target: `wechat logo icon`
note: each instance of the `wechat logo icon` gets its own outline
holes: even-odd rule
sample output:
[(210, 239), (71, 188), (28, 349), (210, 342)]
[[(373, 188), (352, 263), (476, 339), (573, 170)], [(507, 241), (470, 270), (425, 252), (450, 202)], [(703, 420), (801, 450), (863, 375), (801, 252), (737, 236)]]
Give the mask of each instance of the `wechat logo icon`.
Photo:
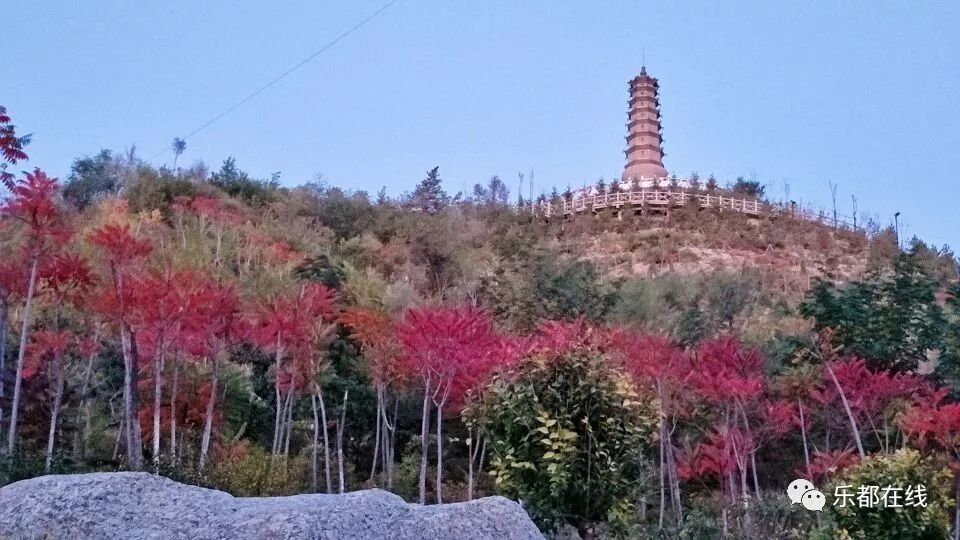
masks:
[(817, 489), (810, 481), (803, 479), (797, 479), (790, 483), (787, 489), (787, 494), (790, 499), (792, 504), (800, 504), (808, 510), (815, 511), (821, 511), (825, 505), (826, 501), (825, 495)]

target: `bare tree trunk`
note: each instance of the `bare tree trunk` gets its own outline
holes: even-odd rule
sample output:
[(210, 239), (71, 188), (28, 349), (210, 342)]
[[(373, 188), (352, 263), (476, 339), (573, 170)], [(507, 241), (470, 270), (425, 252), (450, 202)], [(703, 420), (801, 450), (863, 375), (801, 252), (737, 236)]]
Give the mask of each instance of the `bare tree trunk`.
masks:
[(316, 391), (320, 407), (324, 448), (325, 475), (326, 485), (326, 493), (332, 493), (332, 487), (330, 465), (328, 433), (328, 426), (325, 405), (323, 399), (322, 389), (317, 384)]
[(661, 410), (659, 445), (659, 477), (660, 499), (660, 504), (658, 524), (658, 529), (662, 529), (665, 515), (665, 457), (666, 445), (665, 441), (666, 431), (665, 419)]
[(753, 438), (752, 430), (749, 421), (742, 403), (738, 403), (745, 429), (750, 436), (752, 442), (754, 443), (749, 450), (750, 465), (752, 474), (752, 477), (755, 494), (758, 500), (761, 500), (761, 494), (759, 486), (758, 477), (756, 466), (756, 454), (757, 446)]
[(15, 375), (14, 390), (11, 404), (10, 421), (7, 436), (7, 454), (13, 454), (17, 440), (17, 428), (23, 369), (31, 320), (33, 299), (35, 291), (38, 269), (38, 258), (35, 254), (32, 259), (27, 295), (22, 319), (19, 348)]
[(428, 456), (428, 429), (430, 418), (429, 402), (430, 398), (430, 377), (428, 376), (425, 381), (422, 409), (421, 434), (421, 458), (419, 480), (419, 503), (423, 506), (426, 502), (426, 480)]
[(160, 449), (161, 439), (160, 435), (161, 425), (162, 389), (162, 382), (164, 363), (162, 348), (158, 339), (157, 349), (154, 360), (154, 392), (153, 415), (153, 463), (156, 471), (159, 471), (159, 467), (161, 448)]
[(50, 473), (55, 442), (57, 423), (62, 399), (64, 383), (64, 367), (60, 359), (59, 364), (57, 378), (57, 384), (54, 396), (54, 401), (51, 416), (48, 438), (44, 471), (45, 475)]
[[(81, 402), (77, 415), (77, 425), (83, 425), (81, 432), (79, 442), (75, 437), (74, 446), (74, 453), (84, 460), (88, 454), (88, 446), (91, 426), (92, 408), (88, 394), (90, 390), (93, 369), (93, 363), (97, 355), (92, 353), (87, 360), (87, 365), (85, 371), (82, 388), (80, 395)], [(94, 342), (99, 342), (99, 325), (94, 332)]]
[(851, 430), (861, 459), (865, 459), (866, 455), (863, 447), (858, 427), (856, 421), (844, 392), (834, 372), (827, 362), (825, 366), (839, 394), (851, 426)]
[(667, 462), (669, 478), (671, 486), (671, 499), (674, 509), (676, 522), (678, 527), (682, 527), (683, 521), (683, 510), (675, 452), (672, 442), (672, 434), (676, 427), (675, 422), (669, 431), (667, 431), (666, 450), (667, 448)]
[(436, 429), (437, 442), (436, 479), (436, 484), (435, 488), (437, 504), (442, 504), (442, 453), (443, 449), (442, 432), (442, 422), (443, 406), (445, 401), (445, 397), (437, 406)]
[(124, 372), (124, 411), (126, 442), (126, 450), (128, 457), (128, 466), (133, 470), (140, 470), (142, 466), (142, 454), (137, 450), (141, 448), (138, 413), (136, 384), (137, 378), (137, 369), (133, 349), (133, 338), (130, 331), (125, 322), (121, 321), (121, 345), (125, 363)]
[(371, 483), (374, 482), (376, 476), (378, 460), (380, 457), (381, 435), (381, 428), (383, 420), (382, 416), (383, 400), (383, 393), (380, 385), (378, 384), (376, 388), (376, 412), (374, 448), (374, 452), (369, 480)]
[(275, 415), (275, 428), (271, 456), (275, 457), (279, 452), (280, 445), (279, 441), (281, 434), (281, 422), (282, 394), (278, 383), (280, 372), (280, 366), (282, 355), (282, 351), (280, 347), (280, 340), (278, 335), (276, 350), (275, 361), (275, 402), (276, 406)]
[(808, 476), (808, 480), (812, 480), (812, 473), (811, 469), (808, 444), (804, 416), (802, 399), (798, 397), (798, 406), (801, 432), (804, 452), (805, 464), (805, 469)]
[(290, 442), (292, 435), (292, 422), (295, 399), (295, 395), (292, 388), (288, 393), (288, 402), (285, 423), (284, 448), (283, 453), (285, 459), (289, 457)]
[(3, 440), (3, 418), (4, 414), (2, 405), (4, 401), (5, 393), (5, 388), (4, 375), (6, 371), (6, 348), (8, 332), (7, 327), (9, 308), (6, 295), (0, 298), (0, 444)]
[(311, 465), (311, 489), (314, 493), (318, 491), (318, 457), (319, 435), (319, 418), (315, 392), (311, 392), (311, 405), (313, 417), (313, 439)]
[(387, 471), (387, 490), (393, 490), (395, 457), (396, 439), (396, 424), (398, 416), (399, 398), (394, 400), (394, 408), (393, 417), (394, 425), (389, 427), (390, 431), (389, 444), (389, 454), (387, 462), (388, 466)]
[(484, 468), (485, 458), (487, 444), (487, 440), (488, 439), (484, 438), (482, 443), (479, 460), (478, 469), (478, 474), (482, 473)]
[(199, 460), (199, 468), (203, 470), (207, 459), (212, 431), (212, 427), (215, 404), (217, 399), (217, 390), (219, 371), (219, 361), (216, 354), (212, 360), (211, 386), (209, 399), (206, 410), (204, 428), (201, 443), (201, 450)]
[(337, 428), (337, 452), (339, 480), (339, 493), (344, 493), (345, 489), (345, 474), (344, 461), (343, 438), (345, 427), (347, 405), (348, 391), (345, 391), (340, 417)]
[(180, 361), (179, 354), (174, 357), (174, 368), (170, 402), (170, 421), (171, 425), (170, 432), (170, 449), (171, 463), (176, 466), (177, 460), (177, 400), (179, 387)]
[(119, 423), (117, 435), (115, 442), (115, 445), (112, 458), (115, 461), (118, 457), (121, 440), (126, 432), (125, 427), (125, 420), (122, 415)]

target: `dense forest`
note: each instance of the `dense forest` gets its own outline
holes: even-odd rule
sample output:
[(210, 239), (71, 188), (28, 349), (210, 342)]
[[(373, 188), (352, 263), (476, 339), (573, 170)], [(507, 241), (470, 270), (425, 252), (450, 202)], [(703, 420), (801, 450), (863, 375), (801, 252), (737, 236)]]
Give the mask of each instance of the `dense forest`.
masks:
[[(381, 488), (427, 505), (501, 494), (520, 501), (543, 531), (553, 537), (810, 538), (960, 538), (960, 307), (957, 260), (953, 253), (871, 223), (851, 231), (801, 219), (766, 219), (690, 206), (664, 214), (622, 218), (601, 214), (542, 220), (495, 175), (469, 193), (448, 194), (436, 166), (401, 197), (345, 190), (319, 179), (301, 186), (249, 177), (231, 157), (212, 173), (203, 163), (180, 167), (183, 140), (173, 143), (173, 166), (153, 167), (131, 151), (78, 157), (62, 182), (28, 161), (29, 142), (0, 107), (0, 179), (4, 183), (0, 236), (0, 485), (42, 474), (139, 469), (246, 497)], [(806, 478), (831, 498), (840, 486), (908, 486), (895, 513), (875, 493), (872, 507), (829, 504), (819, 513), (789, 503), (784, 490), (794, 478)], [(714, 178), (699, 188), (763, 195), (762, 185), (741, 180), (722, 189)], [(725, 253), (720, 265), (692, 265), (690, 256)], [(556, 190), (544, 198), (572, 197)]]

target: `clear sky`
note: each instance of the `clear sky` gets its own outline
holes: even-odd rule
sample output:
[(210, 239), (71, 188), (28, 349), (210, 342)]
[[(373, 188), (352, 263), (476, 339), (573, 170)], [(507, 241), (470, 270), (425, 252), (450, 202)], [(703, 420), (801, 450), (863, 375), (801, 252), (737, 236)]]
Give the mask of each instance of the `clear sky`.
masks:
[[(783, 198), (785, 182), (793, 200), (829, 205), (828, 179), (837, 183), (841, 212), (850, 213), (850, 194), (857, 195), (860, 207), (886, 225), (899, 210), (906, 233), (939, 244), (960, 245), (960, 2), (818, 1), (814, 2), (452, 1), (401, 0), (365, 26), (249, 103), (187, 140), (184, 164), (201, 158), (214, 169), (231, 154), (240, 167), (261, 178), (280, 170), (284, 184), (300, 184), (320, 173), (332, 184), (375, 192), (383, 185), (394, 195), (410, 189), (436, 164), (450, 191), (458, 191), (497, 174), (515, 188), (518, 171), (534, 170), (536, 191), (609, 179), (622, 172), (628, 80), (640, 70), (644, 47), (649, 72), (660, 79), (667, 169), (684, 177), (694, 170), (726, 180), (742, 175), (763, 181), (774, 198)], [(384, 4), (386, 0), (240, 2), (223, 0), (144, 2), (113, 0), (65, 0), (56, 2), (14, 2), (4, 6), (4, 53), (0, 65), (0, 98), (22, 131), (35, 133), (28, 163), (63, 177), (76, 156), (136, 145), (142, 157), (152, 156), (299, 61)], [(169, 151), (155, 160), (156, 164), (173, 161)]]

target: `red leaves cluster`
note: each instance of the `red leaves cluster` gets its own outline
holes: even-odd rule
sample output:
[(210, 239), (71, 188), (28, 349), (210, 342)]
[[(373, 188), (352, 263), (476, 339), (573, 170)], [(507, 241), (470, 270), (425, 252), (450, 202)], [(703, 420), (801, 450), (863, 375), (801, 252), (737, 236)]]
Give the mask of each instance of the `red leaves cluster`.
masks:
[(12, 123), (12, 118), (8, 115), (5, 107), (0, 106), (0, 159), (6, 163), (0, 166), (0, 181), (10, 190), (14, 190), (13, 175), (6, 171), (6, 164), (14, 164), (28, 159), (27, 154), (23, 150), (24, 143), (30, 138), (17, 136), (15, 127)]
[[(832, 477), (846, 469), (859, 463), (859, 458), (855, 448), (850, 447), (842, 450), (824, 451), (814, 451), (814, 457), (811, 461), (810, 468), (811, 480), (822, 480)], [(799, 469), (795, 471), (798, 477), (807, 478), (807, 471)]]
[(46, 370), (51, 363), (58, 365), (64, 358), (74, 339), (73, 335), (67, 331), (42, 330), (33, 333), (29, 344), (22, 374), (25, 379), (29, 379)]
[(387, 314), (377, 311), (360, 308), (346, 311), (339, 317), (339, 322), (350, 330), (352, 338), (359, 342), (374, 386), (381, 385), (387, 385), (394, 381), (401, 379), (404, 375), (399, 359), (402, 352), (396, 334), (394, 322)]
[(65, 301), (79, 306), (87, 295), (97, 284), (97, 280), (87, 260), (77, 255), (66, 253), (61, 253), (46, 261), (40, 270), (40, 275), (45, 287), (54, 297), (59, 304)]
[(49, 177), (38, 168), (32, 172), (26, 173), (24, 178), (10, 185), (11, 195), (2, 208), (3, 213), (22, 222), (27, 226), (28, 234), (27, 250), (31, 256), (38, 257), (66, 242), (71, 237), (71, 232), (65, 221), (63, 213), (56, 203), (56, 196), (59, 190), (59, 182), (54, 178)]
[(943, 389), (934, 393), (930, 398), (916, 404), (901, 415), (899, 421), (901, 428), (914, 445), (922, 449), (931, 446), (936, 446), (949, 452), (956, 461), (960, 461), (960, 403), (943, 404), (943, 400), (948, 392)]
[[(294, 389), (301, 390), (307, 388), (317, 378), (324, 366), (318, 357), (317, 346), (327, 339), (336, 328), (335, 321), (339, 310), (334, 292), (323, 284), (312, 283), (302, 287), (297, 297), (279, 296), (269, 303), (256, 307), (249, 333), (262, 348), (276, 355), (279, 371), (275, 376), (275, 383), (280, 390)], [(279, 362), (286, 354), (290, 361), (283, 363)]]
[(492, 321), (487, 313), (470, 307), (431, 307), (408, 310), (398, 324), (397, 333), (403, 349), (402, 363), (407, 372), (420, 377), (427, 392), (435, 391), (439, 403), (459, 404), (470, 388), (487, 375), (498, 358), (494, 352), (499, 350), (499, 341), (493, 329)]
[(102, 248), (111, 265), (116, 268), (123, 268), (135, 261), (145, 257), (151, 253), (152, 247), (148, 241), (138, 239), (131, 234), (128, 225), (108, 224), (90, 233), (89, 240), (95, 245)]

